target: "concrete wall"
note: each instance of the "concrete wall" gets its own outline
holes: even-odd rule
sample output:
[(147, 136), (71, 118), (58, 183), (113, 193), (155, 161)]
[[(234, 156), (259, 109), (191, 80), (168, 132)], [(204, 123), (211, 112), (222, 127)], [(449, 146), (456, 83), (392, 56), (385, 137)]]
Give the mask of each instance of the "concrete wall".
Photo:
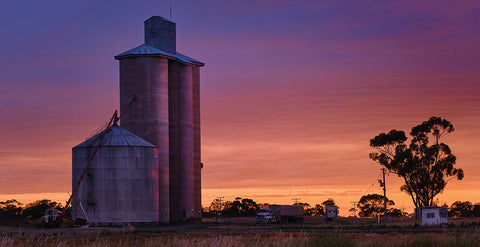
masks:
[(180, 143), (180, 91), (179, 74), (180, 64), (173, 60), (169, 60), (168, 76), (169, 86), (169, 122), (170, 134), (169, 138), (170, 166), (170, 219), (172, 223), (182, 222), (182, 218), (179, 200), (180, 186), (180, 152), (181, 148)]
[(201, 218), (201, 209), (200, 138), (200, 111), (199, 78), (199, 68), (192, 65), (184, 65), (172, 60), (169, 63), (169, 118), (170, 134), (169, 139), (170, 147), (170, 217), (172, 223), (190, 221)]
[(192, 75), (193, 83), (192, 87), (193, 93), (193, 146), (194, 150), (193, 156), (194, 162), (193, 166), (194, 178), (194, 211), (195, 209), (194, 218), (201, 218), (201, 210), (202, 206), (201, 197), (201, 138), (200, 117), (201, 119), (200, 110), (200, 68), (197, 66), (192, 66)]
[(145, 21), (144, 27), (145, 31), (145, 44), (152, 46), (169, 53), (176, 54), (176, 24), (158, 16), (154, 16)]
[[(154, 57), (135, 57), (120, 59), (120, 108), (121, 118), (120, 122), (121, 126), (158, 147), (159, 167), (158, 173), (159, 179), (159, 204), (160, 216), (159, 221), (165, 223), (169, 222), (169, 121), (168, 113), (169, 109), (168, 94), (168, 61), (166, 58)], [(129, 104), (134, 97), (137, 99), (127, 108)]]
[(194, 207), (194, 199), (195, 195), (194, 186), (194, 157), (193, 153), (194, 149), (193, 138), (193, 81), (192, 66), (188, 65), (181, 65), (179, 72), (180, 94), (180, 176), (179, 174), (180, 182), (180, 205), (182, 217), (184, 219), (188, 219), (194, 217), (195, 208)]

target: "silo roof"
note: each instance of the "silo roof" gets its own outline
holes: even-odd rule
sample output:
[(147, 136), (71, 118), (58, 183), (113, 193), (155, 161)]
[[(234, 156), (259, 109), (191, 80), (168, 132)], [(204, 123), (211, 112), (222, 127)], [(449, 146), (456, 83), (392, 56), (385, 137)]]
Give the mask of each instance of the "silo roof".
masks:
[(164, 20), (162, 21), (166, 21), (174, 24), (176, 23), (172, 21), (161, 16), (153, 16), (151, 17), (144, 22), (148, 22), (147, 21), (154, 18)]
[(132, 49), (115, 56), (115, 59), (119, 60), (125, 58), (131, 57), (148, 56), (154, 56), (163, 57), (176, 60), (184, 64), (192, 64), (202, 66), (204, 66), (204, 63), (177, 52), (174, 54), (166, 52), (152, 46), (146, 44), (142, 44), (142, 45), (136, 47)]
[[(107, 147), (116, 146), (143, 147), (157, 147), (150, 143), (130, 132), (122, 128), (117, 125), (113, 125), (108, 129), (106, 134), (100, 146), (109, 146)], [(97, 146), (104, 132), (103, 131), (86, 140), (73, 148), (93, 147)]]

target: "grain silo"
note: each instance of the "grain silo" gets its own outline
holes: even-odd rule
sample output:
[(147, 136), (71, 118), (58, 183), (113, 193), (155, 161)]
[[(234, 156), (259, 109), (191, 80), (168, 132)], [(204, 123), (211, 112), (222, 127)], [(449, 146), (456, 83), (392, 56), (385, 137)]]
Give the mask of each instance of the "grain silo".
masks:
[[(96, 225), (130, 223), (155, 223), (165, 221), (164, 216), (159, 215), (159, 179), (158, 174), (159, 164), (157, 147), (128, 131), (114, 124), (107, 131), (90, 166), (86, 171), (86, 175), (83, 179), (73, 201), (72, 215), (74, 219), (79, 218), (87, 220), (91, 223)], [(101, 138), (103, 131), (72, 149), (72, 186), (75, 186), (93, 154)]]
[(159, 205), (160, 215), (166, 212), (173, 223), (196, 220), (201, 219), (201, 172), (200, 139), (200, 76), (199, 69), (203, 63), (179, 53), (176, 50), (176, 23), (158, 16), (154, 16), (145, 21), (145, 43), (114, 57), (120, 62), (120, 112), (122, 112), (121, 126), (158, 147), (159, 169)]

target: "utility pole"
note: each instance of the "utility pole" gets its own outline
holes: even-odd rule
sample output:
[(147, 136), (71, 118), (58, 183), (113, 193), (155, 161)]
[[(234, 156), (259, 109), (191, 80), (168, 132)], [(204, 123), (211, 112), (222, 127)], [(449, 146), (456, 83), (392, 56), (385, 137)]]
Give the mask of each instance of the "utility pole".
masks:
[(294, 205), (298, 203), (301, 199), (302, 198), (292, 198), (293, 202), (294, 200)]
[(415, 185), (416, 203), (416, 207), (414, 213), (415, 220), (421, 220), (422, 211), (422, 207), (420, 207), (419, 199), (418, 182), (419, 184), (418, 173), (415, 173), (416, 182)]
[(358, 202), (350, 202), (354, 205), (353, 206), (354, 217), (356, 217), (356, 206)]
[(217, 197), (217, 198), (219, 201), (219, 213), (221, 211), (222, 205), (222, 199), (224, 198), (222, 195), (221, 197)]
[(386, 192), (385, 175), (385, 168), (382, 168), (383, 178), (383, 182), (381, 184), (383, 188), (384, 194), (384, 223), (388, 222), (387, 221), (387, 201)]

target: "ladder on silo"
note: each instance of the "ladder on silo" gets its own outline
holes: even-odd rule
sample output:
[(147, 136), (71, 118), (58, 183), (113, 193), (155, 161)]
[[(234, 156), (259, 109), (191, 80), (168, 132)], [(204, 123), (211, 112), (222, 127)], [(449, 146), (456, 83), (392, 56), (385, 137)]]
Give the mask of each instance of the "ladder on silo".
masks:
[(114, 121), (116, 121), (119, 119), (117, 115), (117, 111), (116, 110), (106, 126), (100, 139), (98, 144), (97, 145), (84, 170), (76, 185), (65, 206), (60, 214), (64, 217), (65, 217), (65, 212), (68, 207), (71, 203), (79, 187), (79, 186), (83, 179), (96, 154), (108, 130)]

